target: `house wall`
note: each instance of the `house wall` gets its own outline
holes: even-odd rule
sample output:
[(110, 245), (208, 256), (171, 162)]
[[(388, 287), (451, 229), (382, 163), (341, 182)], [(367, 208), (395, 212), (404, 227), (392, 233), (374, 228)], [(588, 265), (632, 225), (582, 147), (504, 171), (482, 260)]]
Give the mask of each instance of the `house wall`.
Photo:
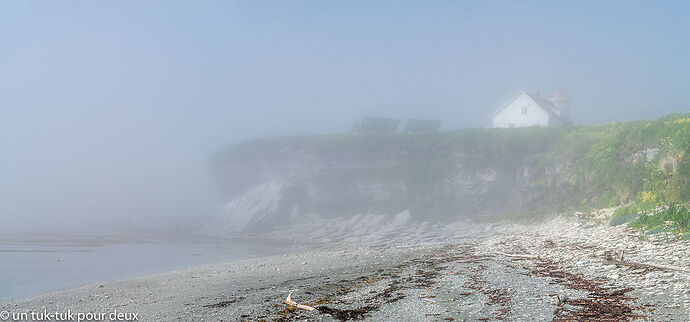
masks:
[[(504, 108), (495, 115), (493, 119), (493, 127), (503, 127), (501, 128), (516, 127), (543, 126), (549, 126), (549, 114), (540, 107), (525, 94), (522, 94), (513, 100)], [(527, 114), (522, 115), (522, 107), (527, 106)]]

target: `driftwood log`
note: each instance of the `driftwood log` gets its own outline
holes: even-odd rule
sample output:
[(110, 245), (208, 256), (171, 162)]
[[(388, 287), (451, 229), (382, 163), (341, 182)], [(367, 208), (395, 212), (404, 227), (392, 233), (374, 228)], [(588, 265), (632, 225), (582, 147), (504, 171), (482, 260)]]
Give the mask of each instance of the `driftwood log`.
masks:
[(538, 259), (541, 257), (538, 255), (520, 254), (511, 254), (499, 252), (496, 252), (496, 254), (508, 257), (524, 258), (533, 259)]
[[(690, 273), (690, 269), (682, 267), (668, 265), (664, 265), (643, 263), (631, 262), (623, 260), (623, 251), (620, 254), (620, 259), (609, 255), (610, 256), (603, 257), (604, 261), (615, 264), (641, 269), (653, 269), (675, 271)], [(513, 254), (498, 252), (496, 254), (508, 257), (520, 258), (533, 259), (540, 259), (540, 255), (518, 254)]]
[(634, 268), (652, 269), (667, 270), (685, 272), (689, 272), (690, 274), (690, 269), (681, 267), (667, 265), (663, 265), (642, 263), (630, 262), (615, 258), (611, 256), (607, 256), (603, 258), (606, 262), (615, 264), (622, 265)]
[(284, 303), (291, 306), (295, 306), (296, 308), (305, 310), (309, 311), (313, 311), (315, 310), (313, 307), (297, 303), (291, 299), (291, 294), (292, 296), (293, 292), (290, 292), (287, 297), (284, 301)]

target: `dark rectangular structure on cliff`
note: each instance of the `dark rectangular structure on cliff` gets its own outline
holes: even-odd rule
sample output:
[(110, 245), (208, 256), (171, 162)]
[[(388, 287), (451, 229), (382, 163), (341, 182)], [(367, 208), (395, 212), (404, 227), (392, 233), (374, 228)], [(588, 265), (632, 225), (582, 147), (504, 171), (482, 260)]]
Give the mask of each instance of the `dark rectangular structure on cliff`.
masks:
[(404, 129), (404, 132), (436, 132), (440, 129), (441, 121), (429, 120), (413, 119), (409, 119)]
[(395, 132), (399, 126), (400, 120), (398, 119), (378, 118), (370, 117), (366, 117), (359, 122), (355, 123), (352, 128), (352, 133), (386, 133)]

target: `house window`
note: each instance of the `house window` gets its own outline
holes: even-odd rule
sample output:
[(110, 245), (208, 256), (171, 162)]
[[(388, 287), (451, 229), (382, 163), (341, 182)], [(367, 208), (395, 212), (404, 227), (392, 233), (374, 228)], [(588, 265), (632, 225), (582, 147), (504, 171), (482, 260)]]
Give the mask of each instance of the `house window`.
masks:
[(528, 106), (522, 106), (521, 110), (521, 114), (524, 115), (528, 114), (527, 113)]

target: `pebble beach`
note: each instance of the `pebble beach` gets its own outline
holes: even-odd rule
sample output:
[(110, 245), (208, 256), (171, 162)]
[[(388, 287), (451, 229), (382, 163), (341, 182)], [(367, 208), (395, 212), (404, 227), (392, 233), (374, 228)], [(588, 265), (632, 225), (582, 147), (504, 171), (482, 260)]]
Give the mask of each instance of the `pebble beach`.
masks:
[[(597, 220), (566, 216), (532, 224), (510, 224), (494, 225), (473, 237), (459, 240), (436, 238), (414, 244), (404, 243), (383, 247), (379, 243), (357, 244), (342, 243), (281, 255), (197, 267), (192, 269), (83, 286), (0, 304), (0, 310), (16, 316), (33, 312), (122, 313), (141, 321), (303, 321), (369, 320), (374, 321), (532, 320), (537, 321), (610, 320), (668, 320), (687, 321), (690, 317), (690, 246), (689, 241), (674, 241), (662, 236), (640, 239), (640, 233), (623, 225), (612, 226)], [(314, 309), (307, 310), (283, 303), (291, 292), (291, 300)]]

